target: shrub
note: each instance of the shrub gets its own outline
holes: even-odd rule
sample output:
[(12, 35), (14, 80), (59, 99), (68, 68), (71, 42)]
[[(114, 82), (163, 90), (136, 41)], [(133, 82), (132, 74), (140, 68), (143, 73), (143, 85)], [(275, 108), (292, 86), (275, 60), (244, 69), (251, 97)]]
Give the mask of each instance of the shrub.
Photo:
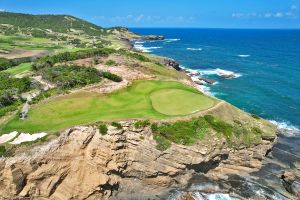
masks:
[(156, 134), (172, 142), (179, 144), (187, 145), (191, 145), (195, 143), (198, 140), (203, 139), (205, 135), (207, 132), (208, 127), (208, 123), (202, 118), (197, 118), (199, 119), (195, 119), (188, 121), (178, 121), (174, 123), (170, 123), (162, 124), (158, 126), (152, 126), (152, 131)]
[(157, 144), (156, 148), (161, 151), (164, 151), (171, 147), (171, 145), (172, 143), (168, 140), (162, 136), (158, 134), (155, 134), (154, 136), (154, 140), (158, 143)]
[(62, 90), (60, 90), (56, 88), (51, 89), (46, 91), (41, 91), (41, 93), (35, 97), (31, 99), (33, 100), (29, 103), (31, 104), (35, 104), (39, 102), (52, 96), (56, 96), (57, 95), (62, 94), (66, 91)]
[(220, 119), (213, 117), (215, 116), (210, 115), (206, 115), (204, 118), (216, 132), (221, 133), (224, 135), (228, 142), (229, 141), (230, 141), (232, 137), (233, 131), (233, 126)]
[(142, 62), (150, 62), (150, 59), (146, 57), (143, 55), (136, 53), (130, 53), (129, 56), (138, 60)]
[(101, 134), (102, 135), (106, 135), (108, 131), (108, 129), (106, 125), (107, 124), (100, 124), (99, 126), (99, 130)]
[(0, 71), (5, 70), (11, 67), (12, 67), (12, 63), (10, 62), (11, 61), (5, 58), (0, 58)]
[(102, 72), (102, 76), (105, 78), (106, 78), (115, 82), (121, 82), (122, 80), (122, 78), (120, 76), (113, 74), (109, 72)]
[(110, 124), (120, 130), (122, 129), (122, 125), (121, 124), (116, 122), (112, 122), (112, 124)]
[(73, 66), (60, 66), (46, 67), (39, 71), (43, 78), (55, 84), (62, 89), (68, 89), (83, 86), (87, 86), (85, 85), (96, 83), (101, 81), (101, 75), (102, 75), (97, 69), (90, 67), (84, 67), (72, 65)]
[(23, 63), (33, 62), (31, 61), (35, 60), (35, 57), (23, 57), (21, 58), (16, 58), (12, 59), (0, 58), (0, 71), (2, 71), (12, 67), (17, 66)]
[(107, 61), (106, 61), (105, 65), (110, 66), (114, 66), (118, 64), (113, 60), (109, 60)]
[(21, 101), (17, 101), (15, 102), (11, 105), (1, 108), (0, 109), (0, 117), (5, 116), (7, 113), (12, 112), (17, 110), (22, 103)]
[(258, 115), (254, 114), (251, 114), (251, 118), (252, 116), (253, 118), (258, 120), (261, 119)]
[(0, 157), (5, 155), (6, 151), (6, 150), (5, 146), (0, 146)]
[(102, 48), (100, 49), (93, 49), (85, 50), (74, 52), (67, 52), (61, 53), (51, 56), (47, 56), (40, 58), (33, 64), (33, 68), (34, 70), (38, 70), (47, 67), (51, 67), (55, 65), (56, 63), (60, 63), (65, 62), (72, 61), (80, 59), (89, 58), (95, 56), (107, 56), (111, 54), (112, 53), (117, 52), (113, 49), (106, 48)]
[(256, 135), (260, 135), (260, 137), (263, 133), (263, 132), (260, 128), (256, 127), (252, 127), (252, 129), (251, 129), (254, 134)]
[(150, 125), (150, 121), (149, 120), (145, 120), (143, 121), (137, 121), (134, 125), (135, 128), (138, 129), (143, 128)]

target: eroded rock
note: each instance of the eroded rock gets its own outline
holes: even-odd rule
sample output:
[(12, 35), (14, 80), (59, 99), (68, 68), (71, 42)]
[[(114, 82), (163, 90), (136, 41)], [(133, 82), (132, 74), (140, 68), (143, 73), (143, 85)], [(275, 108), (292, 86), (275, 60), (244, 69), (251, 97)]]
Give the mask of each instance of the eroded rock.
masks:
[(226, 145), (226, 141), (215, 136), (210, 136), (192, 146), (186, 146), (174, 144), (164, 152), (156, 149), (156, 143), (153, 139), (151, 129), (147, 127), (140, 129), (134, 128), (134, 121), (120, 122), (122, 129), (117, 129), (111, 126), (108, 127), (108, 132), (104, 137), (100, 134), (97, 128), (92, 126), (82, 127), (75, 127), (65, 131), (57, 138), (47, 143), (29, 150), (24, 153), (19, 153), (12, 158), (0, 158), (0, 198), (8, 198), (12, 196), (23, 197), (36, 197), (48, 199), (124, 199), (137, 198), (142, 199), (157, 198), (173, 188), (186, 186), (193, 175), (197, 172), (207, 173), (209, 177), (212, 173), (216, 178), (225, 172), (234, 173), (241, 169), (245, 171), (258, 168), (261, 164), (261, 159), (272, 143), (268, 141), (255, 148), (238, 151), (232, 151)]

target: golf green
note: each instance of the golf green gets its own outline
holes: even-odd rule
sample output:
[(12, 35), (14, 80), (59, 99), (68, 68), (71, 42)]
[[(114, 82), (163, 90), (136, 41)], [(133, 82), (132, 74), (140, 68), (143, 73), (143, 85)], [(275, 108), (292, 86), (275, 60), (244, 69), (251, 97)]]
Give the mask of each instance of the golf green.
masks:
[(153, 92), (150, 96), (152, 103), (153, 108), (157, 111), (163, 114), (173, 116), (193, 114), (202, 110), (206, 110), (214, 105), (214, 102), (209, 98), (207, 96), (201, 95), (198, 93), (193, 92), (180, 89), (164, 89)]
[(215, 100), (203, 94), (195, 89), (178, 82), (172, 81), (136, 81), (129, 87), (107, 94), (103, 94), (92, 92), (82, 91), (50, 99), (42, 102), (36, 105), (32, 106), (28, 114), (28, 118), (24, 120), (20, 120), (18, 115), (2, 127), (1, 134), (13, 131), (34, 133), (43, 131), (48, 132), (52, 132), (78, 125), (88, 124), (100, 121), (106, 121), (128, 119), (165, 119), (180, 115), (188, 115), (198, 111), (208, 109), (214, 105)]

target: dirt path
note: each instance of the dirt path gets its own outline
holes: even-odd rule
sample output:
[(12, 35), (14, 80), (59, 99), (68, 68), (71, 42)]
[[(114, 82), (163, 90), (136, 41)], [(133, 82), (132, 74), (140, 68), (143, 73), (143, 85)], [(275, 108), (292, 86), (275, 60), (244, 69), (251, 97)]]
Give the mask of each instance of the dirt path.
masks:
[(18, 49), (14, 49), (11, 53), (5, 54), (0, 54), (0, 57), (7, 58), (5, 59), (10, 59), (26, 57), (37, 57), (45, 55), (49, 53), (49, 51), (45, 50), (30, 50)]

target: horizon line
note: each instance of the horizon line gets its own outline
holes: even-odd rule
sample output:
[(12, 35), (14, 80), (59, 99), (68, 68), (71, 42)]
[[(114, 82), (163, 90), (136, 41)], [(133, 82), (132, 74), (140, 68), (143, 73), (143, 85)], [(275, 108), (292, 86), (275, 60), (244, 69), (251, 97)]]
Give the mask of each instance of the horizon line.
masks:
[[(239, 28), (227, 27), (223, 28), (207, 27), (130, 27), (122, 26), (120, 27), (125, 27), (131, 29), (223, 29), (240, 30), (300, 30), (300, 26), (299, 28), (254, 28), (248, 27), (250, 28)], [(116, 26), (113, 26), (109, 27), (104, 27), (107, 28), (118, 27)]]

